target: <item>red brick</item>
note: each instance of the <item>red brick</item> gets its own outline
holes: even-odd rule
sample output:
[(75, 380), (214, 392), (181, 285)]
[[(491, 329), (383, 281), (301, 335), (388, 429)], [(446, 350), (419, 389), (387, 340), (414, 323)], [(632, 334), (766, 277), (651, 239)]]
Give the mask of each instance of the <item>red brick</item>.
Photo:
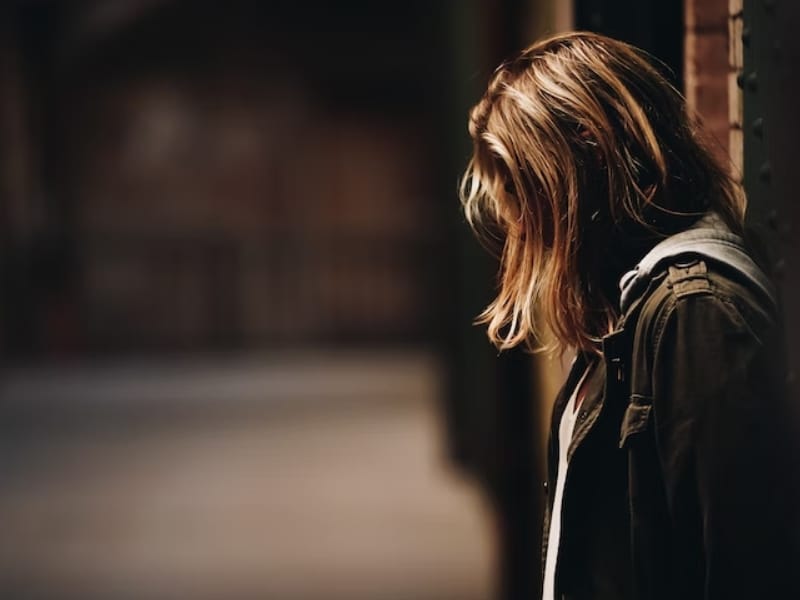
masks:
[(729, 13), (729, 0), (685, 0), (685, 18), (687, 30), (717, 30), (722, 31), (727, 30)]
[(700, 32), (688, 31), (685, 42), (686, 56), (686, 96), (691, 109), (699, 115), (703, 123), (703, 128), (710, 139), (712, 149), (721, 160), (728, 161), (730, 117), (729, 91), (728, 38), (727, 29), (723, 32), (704, 31)]
[(699, 74), (707, 75), (711, 74), (723, 76), (728, 72), (729, 68), (728, 34), (727, 29), (723, 32), (704, 32), (691, 35), (687, 35), (687, 40), (693, 40), (693, 48), (687, 55), (687, 60), (695, 63), (694, 67)]

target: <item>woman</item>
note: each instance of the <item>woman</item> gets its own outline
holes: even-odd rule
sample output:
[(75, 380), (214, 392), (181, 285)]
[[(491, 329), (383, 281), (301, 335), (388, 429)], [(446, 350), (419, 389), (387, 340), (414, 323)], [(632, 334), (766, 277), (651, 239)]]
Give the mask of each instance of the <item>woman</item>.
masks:
[(745, 199), (737, 183), (703, 144), (696, 124), (687, 115), (684, 100), (640, 51), (624, 43), (591, 33), (573, 33), (538, 42), (496, 70), (483, 97), (470, 114), (469, 128), (475, 149), (462, 184), (462, 200), (469, 223), (500, 254), (499, 294), (480, 317), (492, 341), (502, 350), (521, 344), (554, 352), (577, 351), (571, 370), (555, 402), (548, 453), (548, 500), (543, 537), (544, 599), (667, 599), (798, 598), (798, 487), (797, 414), (786, 399), (779, 311), (772, 283), (752, 257), (744, 238)]

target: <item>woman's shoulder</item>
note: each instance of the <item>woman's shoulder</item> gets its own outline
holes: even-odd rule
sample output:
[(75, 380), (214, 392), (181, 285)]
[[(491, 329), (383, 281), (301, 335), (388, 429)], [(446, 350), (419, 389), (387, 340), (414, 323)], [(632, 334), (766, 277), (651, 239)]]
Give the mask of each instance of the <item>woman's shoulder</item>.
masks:
[(761, 382), (758, 386), (778, 390), (785, 375), (785, 347), (779, 314), (772, 301), (756, 287), (712, 260), (698, 257), (668, 265), (644, 300), (635, 325), (631, 359), (631, 388), (635, 394), (652, 397), (655, 373), (669, 373), (670, 386), (692, 390), (700, 397), (699, 386), (712, 384), (722, 390), (728, 380), (733, 386), (737, 376), (745, 373)]
[(668, 324), (673, 323), (677, 326), (690, 326), (697, 335), (703, 336), (743, 331), (751, 334), (759, 340), (767, 336), (770, 331), (778, 329), (780, 315), (775, 292), (769, 288), (771, 284), (762, 272), (757, 280), (750, 274), (739, 271), (735, 266), (703, 256), (687, 256), (666, 264), (643, 299), (637, 320), (636, 331), (640, 342), (648, 341), (657, 346)]

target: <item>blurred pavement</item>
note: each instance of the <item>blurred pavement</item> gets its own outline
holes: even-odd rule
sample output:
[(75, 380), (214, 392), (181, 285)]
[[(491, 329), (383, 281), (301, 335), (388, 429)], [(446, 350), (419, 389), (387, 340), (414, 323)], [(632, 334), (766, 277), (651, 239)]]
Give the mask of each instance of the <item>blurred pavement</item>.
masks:
[(160, 599), (207, 599), (488, 600), (492, 594), (492, 534), (484, 503), (476, 488), (448, 470), (435, 406), (442, 382), (435, 359), (426, 353), (340, 353), (251, 357), (97, 364), (89, 367), (21, 369), (3, 372), (0, 384), (0, 508), (3, 524), (0, 539), (0, 598)]

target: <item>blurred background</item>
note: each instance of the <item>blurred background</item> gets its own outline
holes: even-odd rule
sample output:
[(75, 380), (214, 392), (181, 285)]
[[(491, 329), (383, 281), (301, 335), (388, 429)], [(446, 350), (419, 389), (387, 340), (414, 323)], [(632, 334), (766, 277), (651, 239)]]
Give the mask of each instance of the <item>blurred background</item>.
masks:
[(470, 600), (535, 598), (539, 588), (542, 451), (551, 402), (563, 374), (562, 365), (515, 351), (497, 355), (471, 321), (492, 296), (496, 266), (473, 240), (459, 212), (456, 184), (470, 153), (465, 119), (498, 62), (542, 35), (573, 29), (591, 29), (633, 42), (660, 58), (714, 137), (717, 150), (743, 178), (751, 199), (751, 219), (771, 245), (787, 306), (798, 304), (790, 196), (797, 55), (790, 38), (790, 0), (408, 0), (404, 2), (207, 0), (7, 0), (0, 5), (0, 352), (0, 598)]

